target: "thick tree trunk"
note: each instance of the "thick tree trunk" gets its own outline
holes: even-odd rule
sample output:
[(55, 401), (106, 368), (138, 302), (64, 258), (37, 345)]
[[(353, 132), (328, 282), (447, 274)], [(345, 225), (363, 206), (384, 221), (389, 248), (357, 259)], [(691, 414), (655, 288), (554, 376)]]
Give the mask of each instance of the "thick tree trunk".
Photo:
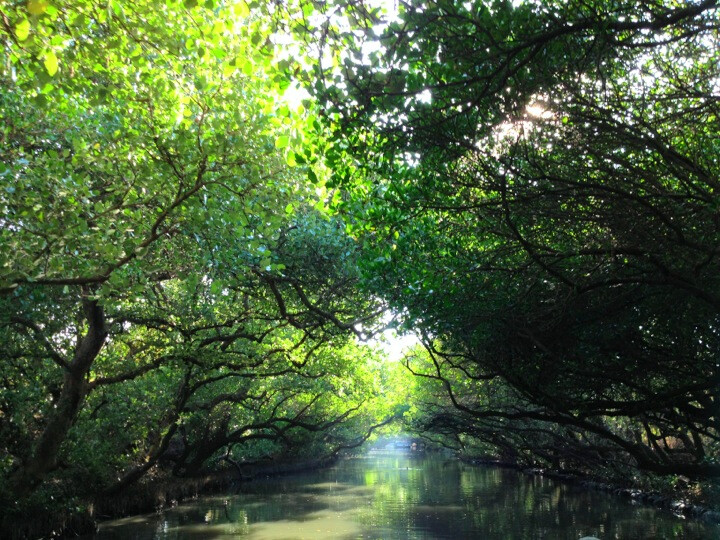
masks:
[(177, 430), (177, 423), (175, 422), (169, 428), (159, 444), (149, 455), (146, 462), (131, 469), (115, 483), (108, 488), (102, 493), (105, 495), (115, 495), (121, 492), (144, 476), (146, 472), (150, 470), (158, 461), (168, 447), (172, 438)]
[[(173, 475), (186, 477), (192, 476), (198, 473), (207, 460), (217, 451), (227, 445), (230, 441), (225, 434), (225, 425), (220, 429), (207, 438), (199, 442), (192, 447), (188, 447), (185, 458), (177, 462), (173, 470)], [(186, 458), (192, 456), (190, 460)]]
[(169, 413), (167, 419), (161, 424), (167, 427), (165, 433), (147, 455), (145, 462), (131, 469), (122, 476), (119, 480), (104, 491), (104, 495), (115, 495), (121, 492), (141, 478), (155, 465), (168, 449), (172, 439), (178, 430), (178, 422), (182, 411), (188, 399), (192, 393), (188, 386), (191, 375), (191, 370), (188, 370), (177, 392), (177, 399), (173, 410)]
[(17, 498), (23, 498), (33, 491), (42, 481), (45, 475), (56, 467), (58, 452), (80, 410), (88, 389), (86, 380), (88, 372), (104, 343), (107, 335), (103, 310), (95, 300), (84, 299), (83, 304), (84, 313), (88, 326), (88, 330), (84, 337), (78, 342), (73, 359), (66, 372), (62, 389), (54, 410), (30, 455), (13, 474), (10, 480), (11, 489)]

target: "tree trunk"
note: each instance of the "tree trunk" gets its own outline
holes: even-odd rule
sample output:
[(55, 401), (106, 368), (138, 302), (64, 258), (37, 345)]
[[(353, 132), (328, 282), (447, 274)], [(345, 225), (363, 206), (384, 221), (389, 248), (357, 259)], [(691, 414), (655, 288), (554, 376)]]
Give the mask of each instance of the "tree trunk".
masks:
[(17, 498), (23, 498), (32, 492), (42, 481), (45, 475), (57, 466), (57, 457), (59, 450), (78, 414), (88, 390), (86, 379), (88, 372), (104, 343), (107, 335), (103, 310), (95, 300), (83, 299), (84, 316), (88, 324), (88, 330), (84, 337), (77, 344), (73, 359), (66, 372), (61, 392), (55, 407), (29, 458), (23, 462), (10, 478), (10, 484), (12, 491)]

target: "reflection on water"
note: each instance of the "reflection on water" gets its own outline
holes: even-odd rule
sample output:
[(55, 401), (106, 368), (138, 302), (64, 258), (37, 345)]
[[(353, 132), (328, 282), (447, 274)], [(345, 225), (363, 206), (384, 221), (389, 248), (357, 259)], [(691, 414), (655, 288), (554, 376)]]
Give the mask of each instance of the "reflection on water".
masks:
[(162, 539), (166, 540), (232, 538), (259, 540), (330, 539), (574, 539), (591, 535), (603, 539), (681, 538), (688, 539), (720, 538), (720, 527), (682, 520), (667, 513), (604, 494), (500, 469), (468, 466), (453, 460), (396, 453), (372, 453), (364, 457), (342, 461), (334, 468), (305, 474), (242, 484), (240, 493), (202, 498), (158, 514), (128, 518), (105, 523), (94, 539)]

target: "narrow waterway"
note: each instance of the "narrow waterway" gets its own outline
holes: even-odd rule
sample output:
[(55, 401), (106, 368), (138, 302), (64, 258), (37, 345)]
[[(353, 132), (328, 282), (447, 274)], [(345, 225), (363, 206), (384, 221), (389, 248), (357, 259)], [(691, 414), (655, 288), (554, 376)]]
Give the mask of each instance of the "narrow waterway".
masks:
[(470, 466), (451, 459), (398, 452), (381, 452), (342, 461), (331, 469), (241, 484), (239, 492), (202, 498), (158, 514), (134, 517), (104, 523), (94, 539), (192, 539), (243, 538), (256, 540), (325, 539), (575, 539), (594, 535), (601, 539), (662, 539), (666, 538), (705, 539), (720, 538), (720, 527), (681, 519), (668, 513), (605, 494), (503, 469)]

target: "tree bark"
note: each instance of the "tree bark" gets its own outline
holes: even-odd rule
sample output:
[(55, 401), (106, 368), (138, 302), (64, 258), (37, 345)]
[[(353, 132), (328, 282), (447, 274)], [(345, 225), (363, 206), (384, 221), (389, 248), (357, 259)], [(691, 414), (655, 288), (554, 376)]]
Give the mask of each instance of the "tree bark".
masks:
[(55, 407), (29, 458), (24, 461), (12, 475), (10, 479), (11, 490), (17, 498), (23, 498), (36, 489), (47, 473), (56, 468), (59, 450), (76, 418), (88, 391), (87, 374), (106, 340), (107, 334), (103, 309), (96, 301), (85, 298), (83, 302), (83, 312), (88, 325), (87, 333), (77, 344), (72, 361), (66, 370), (61, 392)]

